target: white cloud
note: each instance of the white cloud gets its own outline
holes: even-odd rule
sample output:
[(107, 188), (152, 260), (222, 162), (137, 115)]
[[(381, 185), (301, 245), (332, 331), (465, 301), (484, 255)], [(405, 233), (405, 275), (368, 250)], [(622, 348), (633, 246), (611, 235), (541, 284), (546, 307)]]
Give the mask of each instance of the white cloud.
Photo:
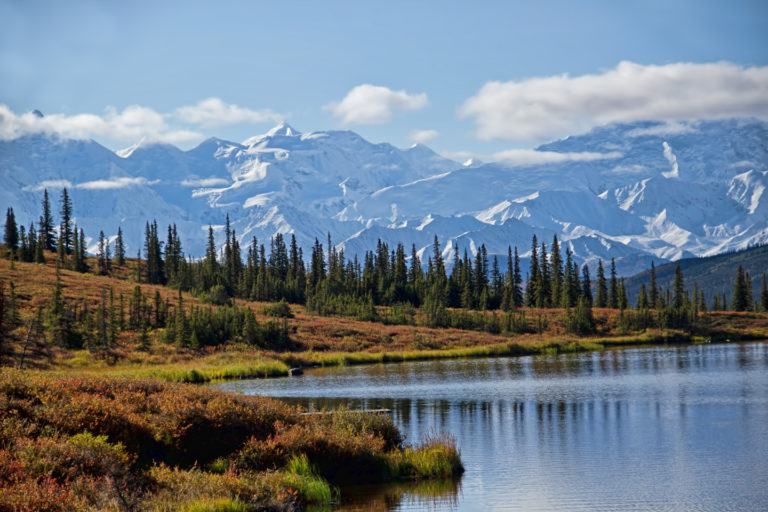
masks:
[(768, 67), (744, 67), (728, 62), (702, 64), (678, 63), (663, 65), (643, 65), (622, 61), (616, 68), (597, 74), (577, 76), (562, 75), (505, 82), (488, 82), (458, 110), (461, 117), (474, 119), (478, 138), (532, 141), (587, 131), (595, 126), (615, 122), (627, 122), (651, 119), (671, 122), (749, 116), (768, 118)]
[(117, 177), (113, 178), (96, 180), (81, 183), (76, 185), (75, 188), (90, 190), (101, 190), (120, 189), (135, 186), (142, 186), (153, 185), (159, 183), (159, 180), (148, 180), (142, 177)]
[(666, 122), (646, 128), (638, 128), (628, 131), (627, 135), (631, 137), (666, 135), (677, 135), (689, 133), (695, 133), (698, 131), (695, 127), (688, 123), (674, 122)]
[(426, 130), (416, 130), (410, 134), (409, 138), (412, 142), (425, 144), (436, 139), (440, 136), (439, 132), (435, 130), (428, 129)]
[(225, 103), (217, 98), (209, 98), (191, 106), (181, 106), (170, 114), (160, 113), (150, 108), (138, 105), (129, 106), (120, 111), (112, 107), (107, 107), (102, 115), (88, 114), (52, 114), (41, 116), (31, 112), (17, 115), (6, 105), (0, 103), (0, 140), (8, 140), (32, 133), (40, 133), (78, 139), (101, 137), (121, 142), (134, 142), (141, 139), (153, 142), (161, 142), (175, 144), (202, 141), (205, 136), (194, 127), (211, 127), (239, 123), (254, 123), (277, 122), (284, 117), (269, 110), (256, 111)]
[(174, 113), (175, 117), (184, 122), (210, 127), (241, 123), (254, 123), (277, 122), (283, 120), (283, 116), (270, 110), (252, 110), (223, 102), (221, 99), (213, 97), (201, 101), (192, 106), (184, 106), (176, 109)]
[(54, 189), (73, 188), (73, 184), (68, 180), (61, 179), (63, 180), (46, 180), (41, 182), (36, 185), (30, 185), (26, 186), (21, 190), (28, 191), (41, 191), (45, 189)]
[(429, 103), (426, 93), (410, 94), (403, 90), (394, 91), (386, 87), (364, 84), (352, 88), (341, 101), (332, 103), (326, 106), (343, 124), (379, 124), (387, 122), (395, 112), (417, 110), (425, 108)]
[(502, 151), (494, 154), (493, 159), (512, 165), (520, 166), (569, 162), (574, 161), (585, 162), (608, 159), (615, 159), (624, 156), (619, 152), (600, 153), (594, 152), (564, 152), (540, 151), (529, 149), (512, 149)]
[(75, 184), (68, 180), (47, 180), (34, 185), (27, 186), (22, 190), (39, 191), (46, 189), (60, 189), (64, 188), (73, 189), (96, 190), (105, 190), (120, 189), (135, 186), (148, 186), (157, 184), (161, 180), (148, 180), (142, 177), (112, 177), (114, 178), (103, 179), (84, 182)]
[(53, 114), (42, 117), (30, 112), (18, 115), (5, 105), (0, 103), (0, 139), (7, 140), (34, 133), (40, 133), (78, 139), (94, 137), (104, 137), (119, 141), (135, 141), (142, 138), (153, 141), (175, 143), (201, 140), (205, 137), (198, 132), (169, 126), (165, 120), (165, 116), (149, 108), (136, 105), (127, 107), (120, 112), (110, 106), (102, 116), (91, 114)]
[(211, 178), (193, 179), (186, 179), (181, 182), (181, 185), (187, 187), (211, 187), (223, 185), (226, 185), (230, 182), (226, 179), (222, 178), (210, 177)]

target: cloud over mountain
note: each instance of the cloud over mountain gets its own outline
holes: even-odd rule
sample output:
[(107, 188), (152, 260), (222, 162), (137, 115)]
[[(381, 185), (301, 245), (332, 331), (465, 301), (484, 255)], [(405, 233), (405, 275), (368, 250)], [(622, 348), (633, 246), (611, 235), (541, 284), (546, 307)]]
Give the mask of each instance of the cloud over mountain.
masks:
[(583, 133), (596, 126), (617, 122), (631, 122), (649, 119), (673, 122), (678, 121), (727, 118), (745, 116), (768, 118), (768, 67), (746, 67), (727, 62), (707, 63), (676, 63), (664, 65), (644, 65), (623, 61), (614, 68), (598, 74), (590, 74), (573, 77), (566, 74), (504, 82), (495, 81), (487, 83), (461, 106), (459, 113), (461, 117), (472, 119), (476, 125), (476, 133), (479, 138), (524, 141), (542, 140), (577, 133)]
[(387, 122), (396, 112), (418, 110), (425, 108), (430, 103), (426, 93), (411, 94), (403, 90), (395, 91), (383, 86), (377, 86), (369, 84), (362, 84), (351, 89), (341, 101), (332, 103), (327, 106), (332, 112), (335, 117), (345, 124), (379, 124)]

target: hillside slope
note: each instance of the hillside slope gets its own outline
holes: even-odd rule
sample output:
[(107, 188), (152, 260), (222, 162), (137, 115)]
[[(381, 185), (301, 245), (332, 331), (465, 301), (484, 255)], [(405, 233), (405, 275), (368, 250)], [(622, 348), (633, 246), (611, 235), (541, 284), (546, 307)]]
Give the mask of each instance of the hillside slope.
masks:
[[(691, 290), (695, 282), (704, 292), (710, 307), (714, 296), (724, 294), (730, 303), (735, 278), (739, 264), (751, 276), (753, 295), (755, 299), (759, 298), (763, 273), (768, 272), (768, 244), (738, 251), (700, 258), (686, 258), (656, 267), (656, 274), (657, 284), (663, 288), (672, 288), (676, 266), (680, 266), (683, 273), (686, 288)], [(633, 303), (642, 284), (648, 286), (651, 271), (647, 270), (626, 279), (626, 285), (630, 299)]]

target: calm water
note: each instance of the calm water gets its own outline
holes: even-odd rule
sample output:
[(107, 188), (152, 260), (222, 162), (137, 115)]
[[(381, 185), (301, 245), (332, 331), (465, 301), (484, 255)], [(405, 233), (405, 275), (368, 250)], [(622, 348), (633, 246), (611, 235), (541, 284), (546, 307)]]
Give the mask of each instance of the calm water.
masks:
[(567, 355), (425, 362), (310, 370), (302, 377), (224, 383), (221, 388), (290, 399), (311, 407), (324, 407), (343, 403), (355, 408), (391, 408), (398, 424), (412, 441), (432, 431), (445, 431), (456, 435), (467, 472), (457, 481), (342, 489), (343, 510), (595, 510), (768, 511), (768, 344), (754, 343), (631, 349)]

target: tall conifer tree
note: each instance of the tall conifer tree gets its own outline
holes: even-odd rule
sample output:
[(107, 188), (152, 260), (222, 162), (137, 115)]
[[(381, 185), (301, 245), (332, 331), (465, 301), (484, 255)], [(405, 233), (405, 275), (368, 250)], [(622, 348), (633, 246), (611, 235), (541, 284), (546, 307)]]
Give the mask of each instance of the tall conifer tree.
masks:
[(115, 252), (114, 250), (115, 261), (118, 266), (122, 266), (125, 265), (125, 249), (121, 227), (118, 227), (117, 237), (115, 241)]
[(59, 232), (59, 243), (63, 245), (67, 255), (73, 253), (73, 227), (72, 218), (73, 210), (72, 203), (66, 188), (64, 188), (62, 192), (60, 203), (61, 207), (60, 213), (61, 217), (61, 222)]
[(597, 278), (597, 288), (595, 300), (595, 306), (599, 308), (605, 308), (608, 303), (608, 296), (607, 283), (603, 266), (601, 258), (598, 263)]
[(587, 305), (591, 307), (593, 303), (593, 297), (591, 287), (591, 279), (589, 269), (587, 264), (585, 263), (582, 270), (582, 295), (586, 301)]
[(616, 271), (615, 262), (615, 258), (612, 258), (611, 261), (610, 274), (610, 278), (608, 294), (608, 307), (615, 309), (619, 307), (620, 298), (619, 293), (619, 289)]
[(12, 208), (8, 207), (6, 215), (6, 220), (4, 230), (4, 241), (7, 247), (10, 251), (9, 258), (13, 259), (19, 242), (19, 235), (14, 213)]

